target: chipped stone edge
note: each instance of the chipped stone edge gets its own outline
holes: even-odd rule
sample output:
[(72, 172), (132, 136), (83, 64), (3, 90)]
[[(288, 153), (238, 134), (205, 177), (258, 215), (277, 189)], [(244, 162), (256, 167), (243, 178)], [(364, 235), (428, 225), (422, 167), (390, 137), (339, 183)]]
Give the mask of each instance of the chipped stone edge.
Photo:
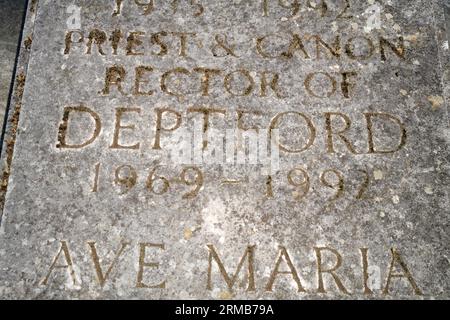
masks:
[(0, 170), (0, 226), (2, 222), (5, 202), (8, 189), (11, 166), (13, 159), (14, 151), (22, 104), (23, 93), (25, 88), (28, 65), (31, 53), (32, 43), (36, 18), (38, 10), (39, 0), (28, 0), (26, 4), (25, 18), (22, 31), (19, 42), (20, 48), (18, 51), (14, 73), (13, 89), (11, 91), (5, 117), (5, 123), (3, 129), (1, 145)]

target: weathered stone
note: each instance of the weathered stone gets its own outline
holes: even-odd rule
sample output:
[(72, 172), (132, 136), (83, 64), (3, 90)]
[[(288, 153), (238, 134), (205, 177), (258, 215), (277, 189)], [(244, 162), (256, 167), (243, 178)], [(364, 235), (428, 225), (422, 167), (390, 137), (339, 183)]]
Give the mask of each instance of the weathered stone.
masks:
[(449, 167), (448, 88), (448, 42), (445, 32), (444, 5), (439, 1), (353, 1), (349, 0), (299, 1), (30, 1), (23, 44), (3, 147), (2, 209), (0, 235), (0, 298), (159, 298), (286, 299), (339, 298), (380, 299), (450, 298), (448, 174)]

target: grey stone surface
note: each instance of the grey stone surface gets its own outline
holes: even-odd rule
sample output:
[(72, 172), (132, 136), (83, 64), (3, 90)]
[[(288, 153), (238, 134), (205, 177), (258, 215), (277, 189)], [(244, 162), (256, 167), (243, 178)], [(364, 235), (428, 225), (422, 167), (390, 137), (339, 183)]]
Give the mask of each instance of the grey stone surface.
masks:
[(3, 124), (4, 114), (6, 107), (9, 94), (12, 77), (18, 45), (22, 24), (22, 20), (25, 8), (25, 0), (1, 0), (0, 5), (1, 9), (0, 14), (0, 83), (0, 124)]
[[(33, 43), (23, 47), (2, 155), (3, 169), (0, 239), (0, 297), (39, 299), (59, 298), (218, 299), (415, 299), (450, 298), (448, 172), (449, 168), (448, 75), (448, 42), (445, 31), (444, 1), (326, 1), (327, 8), (301, 1), (298, 10), (286, 1), (269, 1), (266, 13), (261, 1), (180, 1), (176, 13), (170, 2), (156, 2), (152, 11), (125, 0), (119, 14), (114, 14), (114, 1), (39, 1), (32, 2), (24, 33)], [(237, 126), (279, 133), (279, 168), (272, 172), (261, 172), (261, 166), (218, 163), (179, 164), (175, 151), (190, 145), (205, 153), (214, 147), (214, 138)], [(187, 140), (189, 134), (205, 129), (199, 108), (212, 109), (206, 142)], [(200, 68), (220, 69), (220, 74), (211, 75), (208, 93)], [(114, 29), (122, 32), (116, 51), (112, 46)], [(82, 17), (77, 27), (77, 6)], [(337, 38), (341, 49), (332, 49)], [(185, 32), (185, 47), (179, 32)], [(68, 49), (67, 38), (75, 42)], [(71, 39), (67, 34), (77, 28)]]

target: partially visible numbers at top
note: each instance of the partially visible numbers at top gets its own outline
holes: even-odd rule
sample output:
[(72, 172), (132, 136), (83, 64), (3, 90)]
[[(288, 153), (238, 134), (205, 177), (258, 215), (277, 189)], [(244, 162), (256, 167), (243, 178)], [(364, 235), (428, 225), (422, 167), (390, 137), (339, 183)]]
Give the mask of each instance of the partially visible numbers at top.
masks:
[(200, 0), (174, 0), (160, 1), (161, 4), (155, 3), (155, 0), (113, 0), (114, 2), (113, 16), (117, 16), (122, 14), (123, 6), (128, 5), (132, 6), (140, 12), (140, 14), (145, 16), (149, 15), (159, 8), (163, 9), (164, 6), (170, 6), (170, 10), (175, 14), (182, 10), (180, 9), (185, 7), (187, 12), (188, 11), (195, 17), (203, 15), (205, 9)]
[(317, 11), (320, 17), (331, 16), (337, 19), (348, 19), (353, 17), (348, 13), (351, 7), (350, 2), (352, 0), (261, 0), (262, 16), (269, 18), (276, 9), (285, 9), (290, 17), (294, 17), (298, 16), (302, 7), (311, 10)]
[[(261, 8), (263, 17), (272, 17), (275, 10), (285, 10), (288, 17), (295, 17), (299, 15), (302, 8), (306, 8), (310, 11), (313, 10), (317, 12), (320, 17), (331, 16), (337, 19), (347, 19), (352, 17), (349, 13), (351, 6), (350, 0), (254, 0)], [(121, 15), (124, 7), (133, 7), (133, 10), (137, 10), (140, 14), (145, 16), (150, 14), (157, 10), (162, 10), (167, 9), (174, 14), (181, 12), (186, 12), (194, 17), (198, 17), (203, 15), (205, 11), (205, 6), (202, 2), (205, 0), (168, 0), (164, 1), (148, 0), (113, 0), (114, 9), (113, 10), (113, 16)]]

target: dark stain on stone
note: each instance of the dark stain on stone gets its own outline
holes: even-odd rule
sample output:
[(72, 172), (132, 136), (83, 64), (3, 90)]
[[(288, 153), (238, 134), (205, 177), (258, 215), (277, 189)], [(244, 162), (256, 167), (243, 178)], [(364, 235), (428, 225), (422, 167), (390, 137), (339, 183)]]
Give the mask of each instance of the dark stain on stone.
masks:
[(34, 14), (36, 11), (38, 0), (32, 0), (30, 4), (30, 13)]
[(32, 43), (33, 39), (32, 36), (28, 36), (25, 40), (24, 42), (24, 46), (27, 51), (29, 51), (31, 48)]

